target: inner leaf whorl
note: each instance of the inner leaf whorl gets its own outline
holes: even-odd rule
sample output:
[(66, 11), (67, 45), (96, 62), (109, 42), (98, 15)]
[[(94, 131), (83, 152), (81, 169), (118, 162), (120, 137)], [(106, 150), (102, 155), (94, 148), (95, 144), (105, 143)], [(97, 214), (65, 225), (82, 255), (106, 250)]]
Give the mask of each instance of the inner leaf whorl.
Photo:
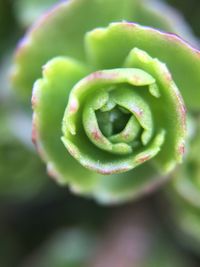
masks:
[(119, 154), (121, 155), (130, 154), (136, 147), (148, 144), (152, 137), (153, 133), (153, 122), (152, 115), (147, 103), (135, 91), (135, 87), (127, 85), (117, 85), (112, 87), (112, 89), (108, 88), (100, 89), (89, 96), (88, 97), (83, 108), (83, 116), (82, 123), (87, 136), (92, 143), (99, 148), (114, 154)]
[[(67, 107), (64, 114), (62, 131), (64, 135), (62, 141), (68, 150), (82, 165), (105, 174), (116, 173), (127, 171), (153, 158), (160, 150), (161, 145), (165, 142), (165, 130), (154, 126), (154, 116), (151, 104), (151, 100), (144, 98), (140, 91), (144, 90), (151, 95), (150, 98), (155, 97), (150, 88), (156, 81), (149, 73), (137, 68), (116, 68), (118, 69), (101, 70), (90, 74), (75, 84), (71, 91)], [(105, 114), (108, 118), (107, 123), (102, 118)], [(117, 127), (114, 125), (117, 121)], [(102, 129), (104, 125), (106, 129)], [(115, 119), (110, 118), (115, 117)]]

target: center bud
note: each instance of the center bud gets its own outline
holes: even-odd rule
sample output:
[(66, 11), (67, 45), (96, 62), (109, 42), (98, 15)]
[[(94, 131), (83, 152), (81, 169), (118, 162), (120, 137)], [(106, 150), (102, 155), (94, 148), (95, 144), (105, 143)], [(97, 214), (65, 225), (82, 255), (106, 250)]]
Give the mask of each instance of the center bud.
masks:
[(118, 106), (115, 106), (115, 107), (107, 111), (108, 110), (101, 109), (96, 112), (96, 114), (99, 126), (100, 129), (105, 136), (109, 138), (110, 137), (115, 134), (117, 134), (121, 132), (125, 127), (131, 116), (130, 112), (123, 109)]

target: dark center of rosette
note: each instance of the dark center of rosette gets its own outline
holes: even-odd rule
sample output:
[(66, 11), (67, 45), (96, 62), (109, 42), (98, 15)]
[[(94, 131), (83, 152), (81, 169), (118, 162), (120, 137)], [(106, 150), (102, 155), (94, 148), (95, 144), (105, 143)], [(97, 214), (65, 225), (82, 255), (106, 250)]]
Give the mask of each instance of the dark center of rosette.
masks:
[(127, 110), (118, 106), (116, 106), (110, 110), (97, 110), (96, 113), (98, 124), (101, 131), (105, 136), (109, 138), (110, 137), (113, 135), (120, 133), (125, 127), (131, 117), (131, 113)]

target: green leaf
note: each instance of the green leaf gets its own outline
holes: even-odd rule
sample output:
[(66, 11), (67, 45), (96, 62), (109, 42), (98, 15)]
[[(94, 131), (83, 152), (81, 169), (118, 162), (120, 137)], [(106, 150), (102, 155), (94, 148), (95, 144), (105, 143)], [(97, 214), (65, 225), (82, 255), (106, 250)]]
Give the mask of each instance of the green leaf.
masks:
[[(61, 3), (47, 13), (36, 22), (19, 43), (18, 48), (15, 54), (15, 60), (12, 72), (12, 78), (14, 87), (24, 99), (26, 103), (29, 99), (34, 81), (40, 77), (41, 67), (50, 59), (56, 56), (69, 56), (81, 60), (85, 60), (84, 49), (84, 36), (86, 32), (98, 27), (103, 27), (108, 25), (108, 23), (126, 20), (127, 21), (133, 21), (159, 28), (163, 30), (176, 32), (189, 39), (192, 36), (186, 28), (185, 24), (177, 15), (172, 28), (171, 21), (171, 12), (168, 20), (158, 14), (159, 8), (155, 6), (149, 7), (152, 1), (148, 0), (148, 4), (145, 0), (86, 0), (68, 0)], [(175, 27), (180, 24), (184, 26), (181, 27)]]
[[(71, 88), (78, 80), (88, 73), (88, 69), (81, 63), (69, 58), (63, 57), (59, 57), (52, 60), (44, 66), (43, 73), (44, 78), (37, 81), (34, 86), (32, 101), (35, 113), (34, 112), (33, 125), (33, 140), (35, 143), (38, 151), (47, 163), (47, 167), (49, 174), (56, 178), (61, 184), (71, 180), (76, 184), (76, 182), (82, 184), (82, 186), (87, 188), (91, 182), (91, 178), (92, 174), (78, 164), (66, 151), (61, 140), (62, 133), (61, 128), (62, 120), (65, 108)], [(82, 179), (83, 175), (86, 179)]]
[(187, 107), (190, 109), (198, 110), (200, 107), (200, 101), (199, 103), (200, 93), (199, 87), (200, 81), (200, 52), (190, 46), (176, 35), (170, 34), (164, 34), (158, 30), (142, 26), (132, 23), (113, 23), (107, 28), (98, 28), (88, 33), (86, 37), (86, 48), (90, 62), (96, 69), (115, 68), (118, 66), (122, 66), (131, 49), (136, 48), (143, 50), (153, 57), (156, 58), (165, 63), (173, 77), (174, 82), (176, 83), (183, 97)]

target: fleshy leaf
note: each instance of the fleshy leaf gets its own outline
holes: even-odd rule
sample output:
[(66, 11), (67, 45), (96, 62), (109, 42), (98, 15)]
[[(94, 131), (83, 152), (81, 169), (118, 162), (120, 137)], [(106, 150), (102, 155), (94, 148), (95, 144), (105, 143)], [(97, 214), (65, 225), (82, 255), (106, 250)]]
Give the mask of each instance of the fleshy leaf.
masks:
[[(33, 140), (35, 143), (38, 151), (47, 163), (47, 167), (50, 175), (57, 178), (60, 183), (65, 183), (73, 178), (76, 185), (76, 178), (79, 183), (83, 182), (83, 187), (87, 187), (90, 182), (91, 174), (86, 169), (79, 166), (71, 156), (67, 153), (62, 143), (61, 138), (62, 133), (61, 130), (62, 118), (71, 88), (75, 82), (88, 73), (88, 69), (81, 63), (69, 58), (62, 57), (58, 57), (49, 62), (43, 69), (43, 78), (37, 81), (34, 86), (32, 101), (34, 109), (33, 126)], [(85, 180), (82, 180), (82, 176), (84, 176)]]
[(86, 47), (91, 64), (97, 69), (108, 68), (115, 68), (123, 65), (124, 60), (128, 55), (131, 49), (136, 48), (143, 50), (148, 53), (153, 57), (156, 58), (165, 63), (170, 72), (173, 74), (173, 80), (177, 85), (183, 97), (187, 107), (190, 109), (199, 109), (200, 105), (199, 98), (200, 100), (200, 89), (199, 91), (200, 77), (199, 73), (200, 67), (200, 52), (193, 48), (177, 36), (173, 34), (164, 34), (157, 30), (132, 23), (113, 23), (107, 28), (98, 28), (88, 33), (86, 37)]
[(147, 53), (136, 48), (134, 48), (129, 54), (125, 61), (125, 67), (137, 67), (146, 71), (156, 78), (159, 90), (159, 100), (164, 105), (160, 106), (154, 101), (152, 107), (156, 109), (154, 110), (156, 125), (162, 126), (163, 128), (166, 127), (167, 131), (166, 140), (162, 150), (159, 156), (156, 160), (159, 164), (165, 164), (169, 169), (174, 167), (174, 162), (178, 161), (182, 161), (182, 157), (183, 151), (185, 144), (185, 137), (186, 133), (185, 108), (182, 98), (179, 91), (174, 82), (172, 77), (165, 64), (156, 59), (151, 58)]
[[(182, 33), (182, 37), (190, 38), (191, 35), (189, 31), (185, 29), (185, 24), (177, 14), (172, 30), (171, 20), (167, 20), (163, 17), (157, 15), (158, 11), (158, 7), (149, 8), (151, 0), (100, 0), (68, 0), (61, 3), (56, 7), (51, 10), (38, 20), (32, 28), (27, 33), (23, 39), (19, 43), (15, 56), (15, 64), (12, 71), (13, 83), (15, 88), (19, 90), (20, 94), (24, 97), (25, 101), (30, 97), (31, 91), (34, 81), (40, 77), (40, 69), (48, 60), (56, 56), (66, 55), (81, 60), (85, 59), (83, 46), (85, 33), (97, 27), (102, 27), (107, 26), (108, 23), (125, 20), (128, 21), (133, 21), (158, 28), (167, 31), (175, 31), (177, 33)], [(183, 26), (175, 28), (175, 26), (179, 24)]]

